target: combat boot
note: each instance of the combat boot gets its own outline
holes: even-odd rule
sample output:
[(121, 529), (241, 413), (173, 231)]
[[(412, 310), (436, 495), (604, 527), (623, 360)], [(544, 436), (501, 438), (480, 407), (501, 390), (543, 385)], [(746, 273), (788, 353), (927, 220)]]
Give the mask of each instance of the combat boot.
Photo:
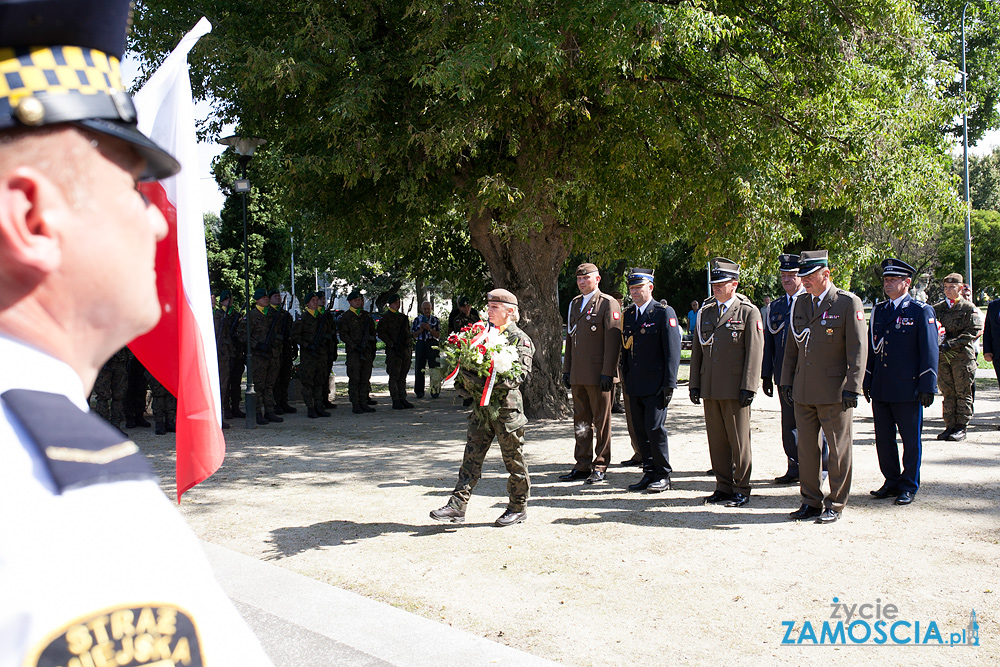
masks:
[(257, 413), (256, 418), (256, 423), (262, 426), (267, 425), (270, 423), (266, 417), (262, 413)]
[(446, 505), (430, 512), (430, 518), (438, 521), (454, 523), (463, 523), (465, 519), (465, 511), (455, 508), (450, 505)]
[(284, 413), (293, 414), (297, 413), (297, 409), (291, 406), (287, 403), (280, 406)]
[(265, 413), (265, 417), (269, 422), (280, 423), (284, 421), (282, 417), (277, 416), (274, 412), (268, 412), (270, 413)]
[(276, 405), (274, 410), (274, 414), (279, 415), (280, 415), (284, 414), (284, 410), (282, 406), (280, 405)]
[(331, 415), (332, 414), (320, 408), (316, 408), (316, 412), (319, 417), (330, 417)]
[(411, 409), (415, 407), (415, 406), (406, 399), (405, 398), (401, 399), (402, 406), (406, 409)]
[(369, 396), (366, 400), (367, 405), (376, 405), (377, 403), (378, 402), (374, 399), (370, 397)]
[(362, 405), (361, 407), (363, 411), (364, 412), (368, 413), (369, 412), (376, 412), (376, 408), (370, 407), (370, 405)]
[(176, 426), (175, 421), (172, 420), (168, 420), (166, 424), (167, 431), (171, 433), (177, 432), (176, 431)]
[(360, 414), (365, 412), (365, 410), (359, 405), (354, 405), (352, 409), (352, 412), (356, 414)]
[(307, 417), (311, 419), (318, 418), (319, 416), (317, 412), (312, 406), (308, 406), (307, 409)]
[(155, 435), (166, 435), (167, 431), (165, 422), (159, 422), (159, 421), (155, 423)]
[(400, 410), (405, 409), (405, 405), (403, 405), (402, 401), (398, 400), (399, 399), (394, 399), (392, 403), (392, 409), (396, 410)]
[(233, 407), (232, 410), (232, 417), (235, 418), (242, 418), (246, 417), (246, 414), (237, 407)]

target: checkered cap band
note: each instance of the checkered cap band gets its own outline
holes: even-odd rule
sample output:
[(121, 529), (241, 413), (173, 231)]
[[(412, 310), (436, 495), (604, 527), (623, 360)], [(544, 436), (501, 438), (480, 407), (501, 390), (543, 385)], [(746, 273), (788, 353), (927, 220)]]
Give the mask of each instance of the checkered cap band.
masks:
[(15, 102), (23, 96), (70, 94), (94, 95), (122, 89), (119, 59), (94, 49), (71, 46), (33, 47), (26, 49), (0, 48), (0, 97)]

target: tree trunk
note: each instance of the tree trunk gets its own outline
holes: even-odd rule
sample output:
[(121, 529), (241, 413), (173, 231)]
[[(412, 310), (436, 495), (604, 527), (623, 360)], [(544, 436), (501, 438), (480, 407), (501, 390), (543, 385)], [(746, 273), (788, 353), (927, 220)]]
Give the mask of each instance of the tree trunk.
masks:
[(472, 244), (483, 256), (489, 268), (495, 287), (509, 290), (518, 298), (521, 319), (518, 324), (531, 338), (536, 348), (531, 375), (522, 387), (526, 415), (530, 418), (560, 418), (571, 415), (567, 392), (561, 380), (562, 370), (563, 327), (558, 300), (558, 275), (569, 253), (564, 233), (555, 222), (547, 222), (542, 229), (531, 233), (525, 238), (501, 239), (492, 232), (493, 211), (486, 209), (480, 214), (469, 217)]

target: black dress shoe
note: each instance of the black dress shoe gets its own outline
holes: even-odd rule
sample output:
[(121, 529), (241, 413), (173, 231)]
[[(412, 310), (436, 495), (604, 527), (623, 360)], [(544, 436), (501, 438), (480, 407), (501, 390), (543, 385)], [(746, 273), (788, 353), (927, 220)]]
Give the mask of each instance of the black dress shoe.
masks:
[(567, 473), (559, 476), (558, 479), (562, 481), (574, 481), (583, 480), (588, 478), (590, 474), (588, 471), (574, 469)]
[(725, 502), (733, 499), (733, 494), (726, 493), (716, 489), (711, 495), (704, 498), (703, 501), (706, 504)]
[(665, 478), (658, 479), (652, 482), (645, 488), (648, 493), (657, 493), (671, 489), (671, 483), (669, 477), (663, 477)]
[(505, 527), (526, 521), (526, 511), (515, 511), (508, 509), (501, 516), (497, 518), (494, 525), (498, 527)]
[(605, 481), (605, 473), (597, 470), (595, 470), (586, 478), (585, 483), (589, 484), (593, 484), (598, 483)]
[(649, 473), (645, 473), (639, 482), (632, 484), (627, 487), (629, 491), (641, 491), (646, 490), (649, 486), (654, 480), (653, 474)]
[(884, 499), (898, 494), (898, 490), (887, 483), (882, 485), (878, 490), (870, 491), (870, 495), (877, 499)]
[(457, 509), (449, 505), (446, 505), (430, 512), (430, 518), (441, 522), (458, 523), (464, 522), (465, 518), (465, 511)]
[(822, 510), (818, 508), (813, 507), (806, 504), (802, 504), (799, 510), (790, 513), (789, 518), (797, 521), (810, 519), (818, 517), (822, 514)]
[(939, 433), (936, 437), (937, 440), (947, 440), (949, 435), (956, 430), (951, 427), (947, 427), (943, 432)]
[(908, 505), (912, 503), (914, 499), (915, 492), (907, 491), (900, 492), (895, 500), (895, 505)]
[(743, 494), (738, 492), (733, 494), (731, 500), (724, 503), (724, 506), (732, 508), (742, 507), (748, 504), (749, 500), (749, 495)]
[(816, 523), (824, 524), (828, 524), (838, 521), (842, 513), (831, 509), (825, 509), (822, 513), (816, 520)]
[(642, 465), (642, 458), (632, 458), (627, 460), (620, 462), (620, 465), (624, 467), (636, 467)]
[(774, 481), (777, 484), (795, 484), (799, 482), (799, 477), (795, 475), (790, 472), (786, 472), (786, 473), (780, 476), (775, 478)]
[(960, 428), (951, 432), (945, 439), (947, 441), (957, 442), (966, 440), (967, 436), (966, 429), (964, 428)]

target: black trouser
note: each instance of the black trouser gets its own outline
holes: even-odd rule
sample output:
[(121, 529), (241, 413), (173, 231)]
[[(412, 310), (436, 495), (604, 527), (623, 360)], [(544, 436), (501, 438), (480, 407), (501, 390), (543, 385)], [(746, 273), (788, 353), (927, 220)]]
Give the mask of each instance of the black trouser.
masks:
[(667, 408), (661, 408), (661, 398), (658, 393), (648, 396), (629, 396), (632, 413), (632, 419), (636, 437), (643, 460), (643, 468), (644, 472), (653, 474), (656, 479), (667, 478), (672, 470), (669, 463), (668, 441), (665, 423)]
[(126, 420), (138, 421), (143, 418), (146, 408), (146, 393), (148, 386), (144, 367), (134, 355), (130, 355), (128, 363), (127, 376), (127, 390), (124, 407)]
[(423, 397), (425, 390), (425, 380), (424, 367), (435, 368), (439, 367), (438, 352), (436, 348), (438, 341), (431, 339), (416, 342), (415, 353), (416, 358), (415, 365), (415, 383), (414, 392), (417, 397)]

